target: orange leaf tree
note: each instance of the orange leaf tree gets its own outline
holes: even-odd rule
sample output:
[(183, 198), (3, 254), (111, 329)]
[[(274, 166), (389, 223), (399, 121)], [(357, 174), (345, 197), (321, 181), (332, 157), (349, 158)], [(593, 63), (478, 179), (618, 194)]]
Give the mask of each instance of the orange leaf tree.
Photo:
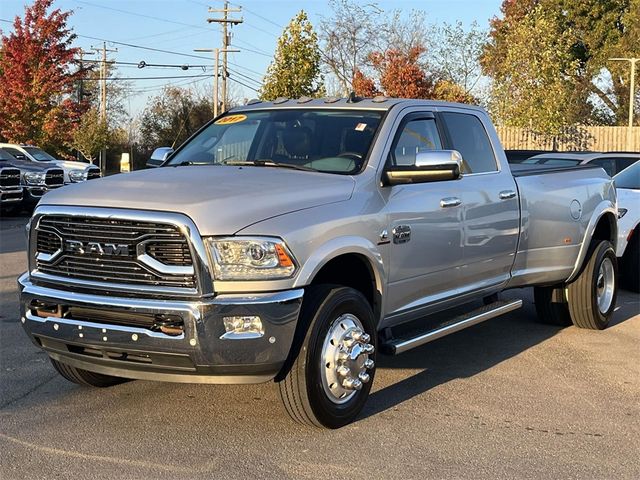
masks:
[(13, 31), (7, 35), (2, 34), (0, 48), (0, 136), (10, 142), (27, 142), (58, 150), (70, 139), (71, 134), (86, 106), (72, 98), (76, 83), (84, 72), (81, 68), (75, 68), (74, 58), (79, 51), (71, 45), (76, 37), (67, 26), (67, 19), (71, 13), (56, 9), (48, 13), (53, 0), (37, 0), (30, 6), (26, 7), (24, 17), (16, 17), (13, 26)]

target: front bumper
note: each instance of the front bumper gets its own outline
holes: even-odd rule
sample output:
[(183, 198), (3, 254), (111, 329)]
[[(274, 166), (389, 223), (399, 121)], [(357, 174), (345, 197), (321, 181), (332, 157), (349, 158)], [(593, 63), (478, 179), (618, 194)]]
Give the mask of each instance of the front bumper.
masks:
[(48, 192), (54, 190), (63, 186), (63, 185), (50, 186), (44, 185), (28, 185), (24, 186), (24, 201), (29, 204), (37, 204), (40, 199)]
[[(138, 379), (194, 383), (259, 383), (273, 379), (283, 366), (292, 344), (303, 295), (303, 289), (271, 293), (219, 295), (212, 298), (191, 301), (130, 298), (78, 293), (35, 285), (25, 272), (18, 281), (21, 292), (21, 321), (26, 332), (35, 344), (44, 350), (54, 359), (72, 366), (103, 374)], [(182, 317), (184, 325), (182, 334), (174, 336), (142, 327), (71, 318), (65, 314), (44, 315), (33, 308), (35, 301), (61, 305), (61, 312), (70, 307), (86, 308), (92, 311), (101, 310), (107, 313), (138, 315), (169, 315)], [(265, 334), (260, 338), (222, 339), (224, 332), (223, 316), (256, 315), (262, 319)]]

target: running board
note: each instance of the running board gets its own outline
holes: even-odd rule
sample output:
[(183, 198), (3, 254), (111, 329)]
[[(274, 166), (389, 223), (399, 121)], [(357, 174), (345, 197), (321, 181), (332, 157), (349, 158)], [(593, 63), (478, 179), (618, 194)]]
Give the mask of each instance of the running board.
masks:
[(504, 300), (495, 302), (454, 318), (432, 330), (420, 333), (416, 336), (409, 338), (402, 338), (392, 339), (380, 346), (381, 352), (386, 354), (395, 355), (438, 339), (450, 334), (456, 332), (517, 309), (522, 306), (522, 299), (508, 301)]

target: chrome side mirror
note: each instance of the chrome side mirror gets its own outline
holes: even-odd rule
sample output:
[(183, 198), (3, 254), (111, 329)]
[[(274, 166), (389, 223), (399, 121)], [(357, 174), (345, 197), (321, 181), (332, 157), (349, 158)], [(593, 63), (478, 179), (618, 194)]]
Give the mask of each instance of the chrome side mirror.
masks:
[(460, 178), (462, 166), (462, 156), (457, 150), (432, 150), (430, 151), (420, 152), (416, 154), (415, 164), (411, 166), (393, 166), (386, 171), (386, 184), (391, 185), (413, 183), (421, 183), (437, 181), (454, 180)]
[(145, 165), (148, 167), (157, 167), (161, 165), (173, 152), (173, 148), (169, 147), (159, 147), (154, 150), (150, 158)]

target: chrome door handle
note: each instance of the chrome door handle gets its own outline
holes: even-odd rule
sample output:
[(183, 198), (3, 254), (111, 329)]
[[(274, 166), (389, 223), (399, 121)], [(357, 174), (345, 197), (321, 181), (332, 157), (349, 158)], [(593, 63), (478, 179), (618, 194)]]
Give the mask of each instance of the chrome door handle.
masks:
[(504, 190), (499, 193), (499, 198), (503, 200), (514, 198), (516, 196), (516, 192), (512, 190)]
[(441, 208), (455, 207), (461, 205), (462, 202), (460, 198), (456, 197), (449, 197), (441, 199), (440, 204)]

